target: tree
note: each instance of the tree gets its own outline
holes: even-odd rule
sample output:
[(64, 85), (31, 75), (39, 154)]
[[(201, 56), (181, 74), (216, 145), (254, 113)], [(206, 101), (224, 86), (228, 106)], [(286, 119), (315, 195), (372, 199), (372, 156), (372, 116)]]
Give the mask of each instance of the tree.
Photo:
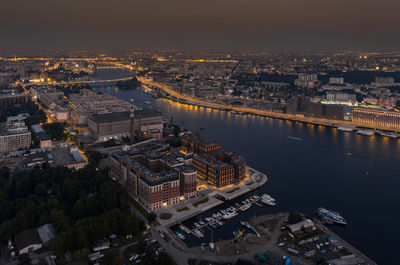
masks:
[(89, 254), (89, 252), (88, 248), (84, 247), (84, 248), (79, 249), (73, 252), (73, 259), (76, 260), (86, 260)]
[(31, 264), (31, 259), (29, 257), (27, 253), (20, 255), (19, 258), (18, 258), (21, 263), (19, 264), (26, 265), (31, 265), (32, 263)]
[(151, 222), (155, 220), (157, 216), (156, 215), (154, 212), (151, 212), (147, 217), (148, 221)]
[(289, 216), (288, 220), (289, 224), (293, 224), (301, 222), (303, 220), (303, 216), (299, 213), (295, 212), (291, 212), (290, 214), (289, 212)]

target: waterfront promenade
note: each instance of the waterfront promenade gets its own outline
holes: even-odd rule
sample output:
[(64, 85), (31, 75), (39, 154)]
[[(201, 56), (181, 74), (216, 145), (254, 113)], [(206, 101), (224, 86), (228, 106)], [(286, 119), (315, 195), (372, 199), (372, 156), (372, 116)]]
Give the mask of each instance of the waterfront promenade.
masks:
[(238, 106), (226, 105), (222, 103), (218, 102), (213, 102), (186, 96), (179, 93), (174, 90), (166, 85), (151, 80), (147, 78), (142, 77), (138, 77), (138, 79), (142, 84), (154, 87), (161, 90), (165, 93), (171, 95), (170, 100), (175, 100), (184, 104), (188, 104), (203, 107), (221, 110), (229, 110), (266, 117), (276, 118), (280, 119), (326, 126), (333, 127), (357, 127), (371, 129), (385, 130), (389, 131), (398, 132), (398, 127), (375, 126), (351, 121), (337, 120), (332, 120), (319, 118), (307, 117), (303, 115), (297, 115), (285, 113), (270, 111), (271, 110), (256, 109), (244, 106)]
[[(224, 203), (224, 200), (218, 199), (218, 197), (227, 200), (231, 200), (254, 190), (264, 185), (267, 181), (267, 176), (264, 174), (254, 169), (247, 166), (246, 171), (249, 177), (239, 185), (230, 186), (223, 189), (205, 189), (199, 192), (198, 196), (169, 207), (163, 208), (156, 212), (157, 216), (159, 216), (164, 213), (172, 214), (172, 217), (166, 220), (158, 217), (158, 221), (162, 226), (167, 227), (174, 225)], [(196, 208), (195, 204), (201, 201), (205, 203), (199, 203)]]

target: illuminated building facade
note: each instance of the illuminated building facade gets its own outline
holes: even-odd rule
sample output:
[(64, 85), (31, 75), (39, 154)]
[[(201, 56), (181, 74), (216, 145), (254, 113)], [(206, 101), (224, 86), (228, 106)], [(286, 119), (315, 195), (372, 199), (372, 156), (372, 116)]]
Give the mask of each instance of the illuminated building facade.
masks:
[(139, 200), (147, 210), (152, 211), (178, 203), (182, 198), (186, 199), (197, 196), (197, 171), (181, 162), (172, 156), (168, 156), (162, 155), (156, 151), (152, 150), (135, 150), (126, 152), (114, 153), (109, 158), (110, 174), (119, 182), (128, 188), (130, 194), (139, 199)]
[(360, 108), (353, 108), (353, 122), (373, 127), (382, 128), (392, 130), (400, 130), (400, 113), (398, 112), (380, 110)]
[(221, 150), (221, 145), (215, 142), (203, 142), (199, 135), (184, 135), (182, 138), (182, 147), (185, 152), (197, 154), (192, 160), (192, 167), (196, 169), (198, 177), (203, 180), (208, 182), (208, 183), (217, 187), (222, 187), (233, 184), (238, 184), (245, 179), (246, 173), (246, 161), (244, 157), (235, 153)]
[(193, 158), (192, 163), (193, 168), (197, 170), (199, 178), (206, 181), (210, 184), (218, 188), (233, 184), (235, 184), (235, 173), (234, 166), (230, 164), (221, 161), (211, 156), (207, 155), (202, 155), (197, 157)]

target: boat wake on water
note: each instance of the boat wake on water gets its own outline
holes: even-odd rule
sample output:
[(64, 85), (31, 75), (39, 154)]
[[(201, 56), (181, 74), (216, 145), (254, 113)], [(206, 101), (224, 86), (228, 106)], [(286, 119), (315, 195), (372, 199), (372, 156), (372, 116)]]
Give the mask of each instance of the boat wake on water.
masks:
[(303, 139), (301, 138), (296, 137), (292, 136), (285, 136), (289, 139), (290, 139), (298, 141), (303, 141)]

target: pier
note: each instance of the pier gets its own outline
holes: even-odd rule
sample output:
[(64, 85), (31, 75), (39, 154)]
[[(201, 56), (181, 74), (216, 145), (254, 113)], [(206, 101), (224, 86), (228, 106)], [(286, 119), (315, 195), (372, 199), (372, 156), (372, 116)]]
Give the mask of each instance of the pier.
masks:
[[(178, 204), (161, 209), (155, 213), (158, 215), (164, 212), (166, 212), (173, 214), (172, 218), (166, 220), (159, 218), (156, 220), (163, 226), (168, 227), (183, 222), (183, 221), (222, 204), (226, 201), (232, 200), (256, 189), (264, 185), (268, 179), (266, 175), (252, 168), (247, 166), (246, 169), (249, 178), (242, 183), (225, 189), (207, 189), (199, 192), (199, 196), (182, 202)], [(203, 199), (204, 198), (208, 198), (207, 202), (200, 204), (196, 207), (193, 204)], [(224, 200), (217, 199), (217, 197), (223, 198)], [(232, 193), (232, 189), (236, 189)]]

